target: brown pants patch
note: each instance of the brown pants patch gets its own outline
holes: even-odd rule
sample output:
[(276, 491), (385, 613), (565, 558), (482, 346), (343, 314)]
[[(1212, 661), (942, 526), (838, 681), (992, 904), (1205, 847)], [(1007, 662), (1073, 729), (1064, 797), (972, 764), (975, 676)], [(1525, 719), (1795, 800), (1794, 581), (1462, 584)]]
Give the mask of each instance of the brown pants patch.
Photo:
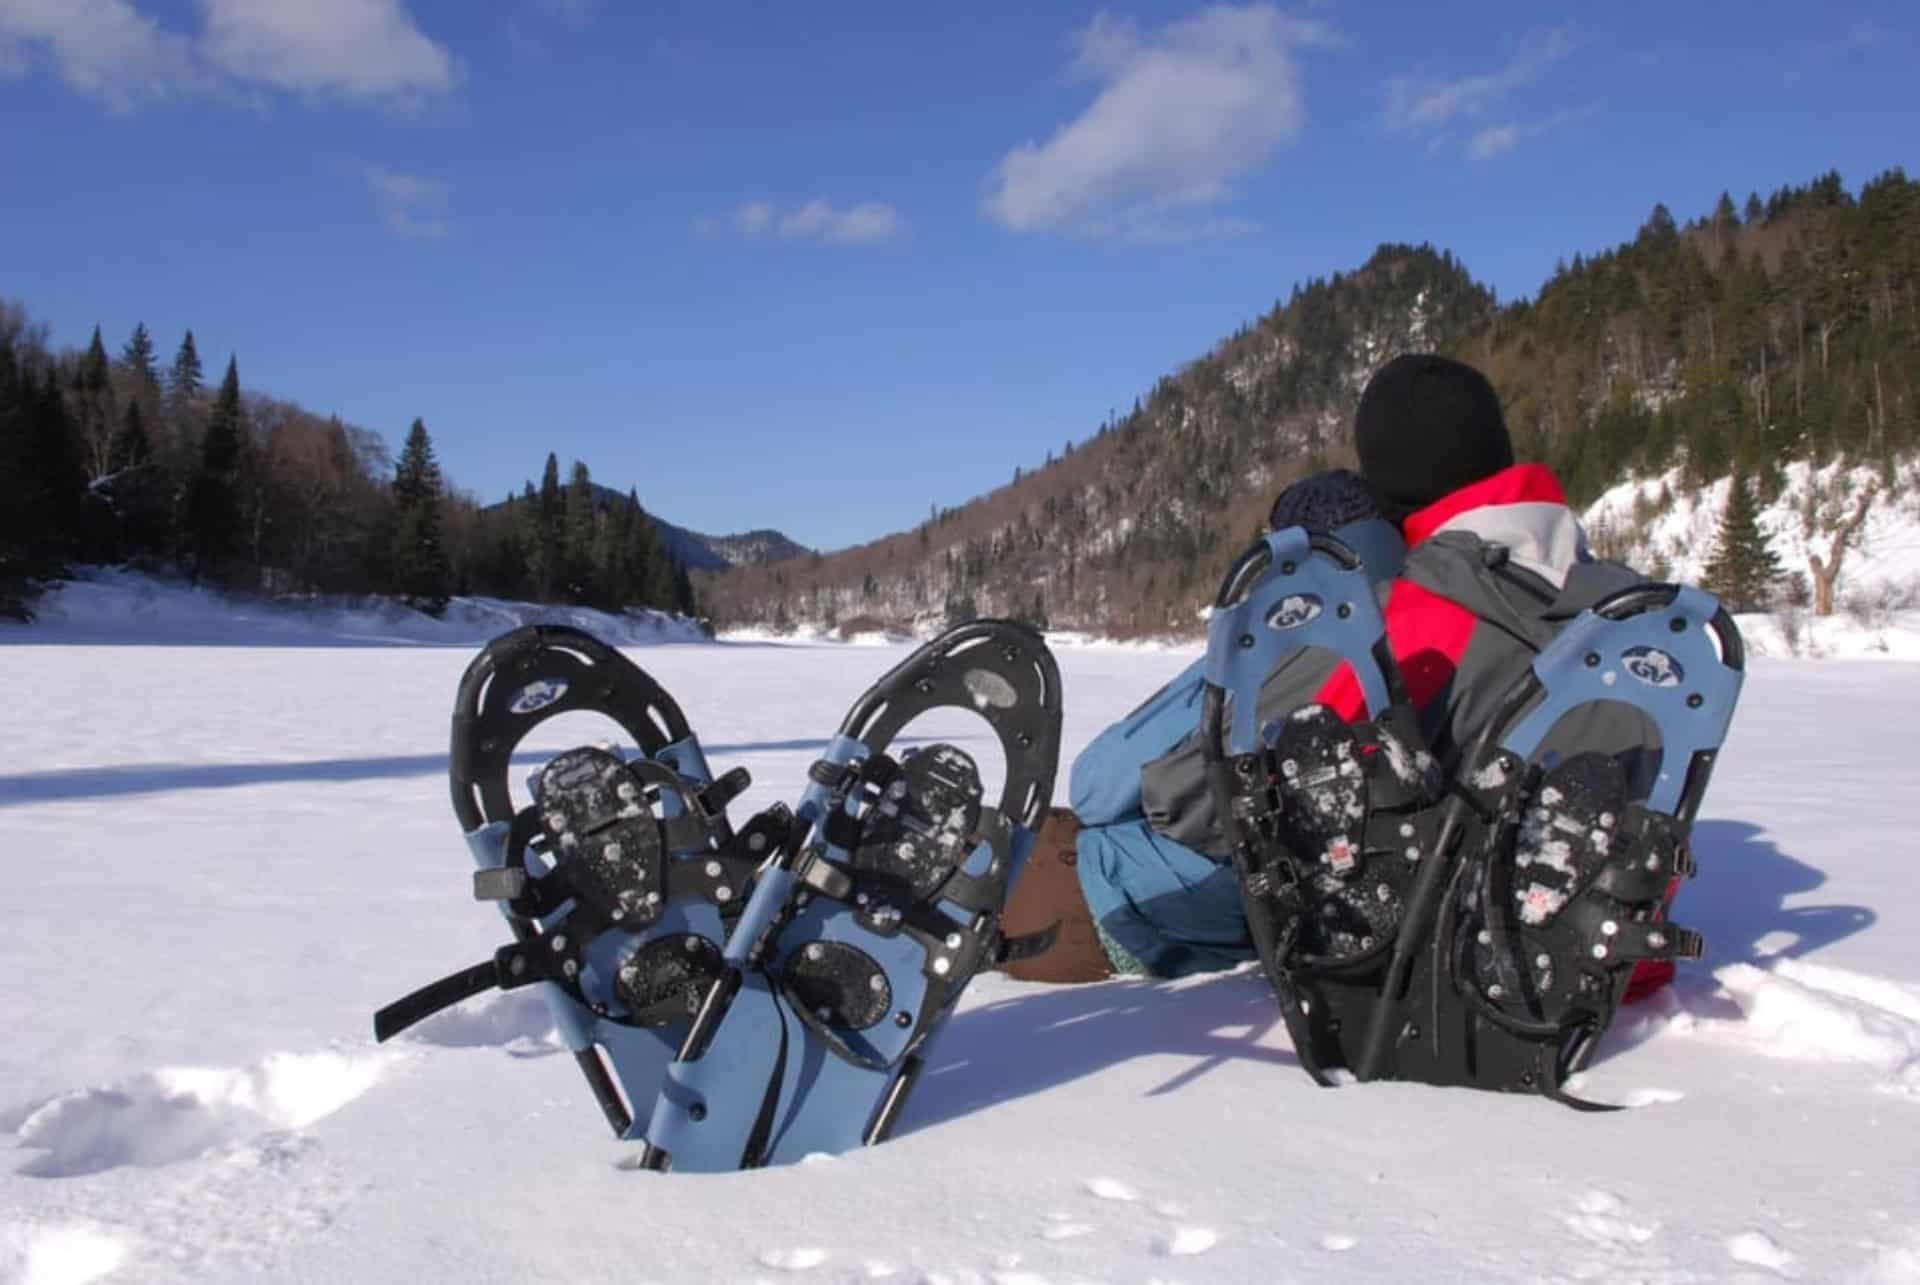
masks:
[(1039, 831), (1035, 849), (1013, 890), (1002, 916), (1002, 929), (1009, 937), (1040, 931), (1058, 923), (1056, 944), (1044, 954), (1007, 965), (1005, 971), (1016, 979), (1061, 984), (1100, 981), (1113, 975), (1081, 889), (1076, 866), (1075, 841), (1080, 823), (1069, 809), (1050, 810)]

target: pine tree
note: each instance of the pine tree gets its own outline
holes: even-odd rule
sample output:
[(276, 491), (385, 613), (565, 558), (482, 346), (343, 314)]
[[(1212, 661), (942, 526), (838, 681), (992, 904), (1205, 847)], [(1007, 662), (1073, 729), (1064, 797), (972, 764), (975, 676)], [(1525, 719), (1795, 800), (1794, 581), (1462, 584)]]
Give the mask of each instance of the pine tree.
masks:
[(175, 407), (182, 408), (190, 404), (198, 395), (202, 386), (202, 366), (190, 328), (185, 334), (171, 367), (168, 389), (169, 396)]
[(564, 498), (563, 546), (562, 555), (566, 596), (575, 603), (592, 604), (597, 601), (593, 571), (594, 522), (595, 518), (594, 492), (589, 469), (584, 462), (575, 460)]
[(122, 350), (121, 361), (134, 381), (136, 394), (149, 400), (157, 399), (160, 383), (156, 353), (150, 334), (143, 323), (137, 323)]
[(1730, 479), (1728, 494), (1717, 535), (1714, 554), (1704, 570), (1704, 584), (1732, 612), (1765, 610), (1771, 603), (1781, 572), (1779, 563), (1757, 521), (1757, 507), (1749, 479), (1741, 474)]
[(529, 558), (533, 565), (532, 581), (539, 601), (552, 601), (562, 580), (564, 501), (560, 484), (557, 456), (550, 451), (546, 461), (534, 516), (534, 544)]
[(398, 463), (392, 487), (395, 509), (395, 531), (390, 564), (393, 590), (412, 607), (436, 617), (443, 613), (449, 601), (452, 571), (442, 534), (443, 482), (429, 435), (422, 419), (413, 420)]
[(219, 570), (220, 564), (236, 550), (240, 541), (238, 474), (242, 429), (237, 359), (232, 357), (211, 411), (202, 444), (199, 466), (190, 483), (187, 502), (187, 535), (192, 556), (194, 581)]

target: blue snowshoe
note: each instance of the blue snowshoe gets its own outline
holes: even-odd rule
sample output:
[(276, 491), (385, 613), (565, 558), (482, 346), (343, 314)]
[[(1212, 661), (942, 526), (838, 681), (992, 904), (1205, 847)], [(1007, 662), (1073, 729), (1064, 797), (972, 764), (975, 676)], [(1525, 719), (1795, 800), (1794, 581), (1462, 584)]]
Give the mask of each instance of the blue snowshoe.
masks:
[[(1305, 1070), (1323, 1084), (1343, 1070), (1361, 1080), (1397, 1079), (1541, 1093), (1580, 1107), (1563, 1089), (1613, 1018), (1637, 960), (1697, 957), (1699, 936), (1660, 920), (1672, 881), (1694, 873), (1686, 838), (1737, 700), (1744, 660), (1737, 630), (1712, 597), (1694, 589), (1650, 584), (1617, 594), (1578, 616), (1536, 659), (1458, 764), (1439, 764), (1423, 740), (1374, 595), (1357, 557), (1336, 539), (1297, 528), (1268, 535), (1239, 558), (1223, 581), (1210, 629), (1201, 729), (1217, 806), (1227, 822), (1250, 931)], [(1267, 727), (1255, 726), (1259, 687), (1277, 663), (1305, 647), (1344, 658), (1359, 681), (1367, 717), (1351, 725), (1323, 706), (1309, 704)], [(1563, 717), (1601, 703), (1629, 706), (1656, 730), (1660, 768), (1650, 788), (1632, 786), (1615, 758), (1546, 749)]]
[[(736, 833), (725, 818), (726, 803), (750, 783), (743, 768), (715, 780), (679, 706), (652, 678), (614, 649), (576, 628), (531, 625), (496, 639), (471, 663), (460, 685), (451, 730), (452, 801), (475, 862), (474, 896), (498, 903), (514, 939), (487, 960), (416, 991), (375, 1014), (376, 1038), (383, 1041), (450, 1005), (493, 988), (512, 989), (537, 983), (616, 1137), (635, 1138), (673, 1055), (685, 1040), (699, 1005), (722, 970), (722, 948), (762, 862), (786, 839), (789, 817), (779, 808), (760, 815)], [(560, 754), (533, 777), (531, 805), (515, 809), (509, 785), (513, 751), (535, 727), (557, 715), (583, 711), (600, 713), (619, 725), (639, 751), (633, 760), (603, 749), (583, 748)]]
[[(1037, 631), (1006, 621), (976, 621), (951, 630), (892, 669), (856, 703), (811, 773), (786, 842), (760, 876), (726, 944), (723, 974), (710, 991), (652, 1109), (643, 1164), (655, 1169), (713, 1171), (792, 1162), (814, 1152), (836, 1153), (887, 1138), (937, 1034), (969, 980), (982, 969), (1047, 948), (1051, 933), (1011, 941), (1000, 932), (1000, 914), (1049, 804), (1057, 765), (1062, 712), (1059, 670)], [(977, 761), (959, 744), (937, 742), (894, 753), (901, 729), (936, 710), (967, 710), (985, 720), (1005, 761), (1005, 780), (990, 806)]]

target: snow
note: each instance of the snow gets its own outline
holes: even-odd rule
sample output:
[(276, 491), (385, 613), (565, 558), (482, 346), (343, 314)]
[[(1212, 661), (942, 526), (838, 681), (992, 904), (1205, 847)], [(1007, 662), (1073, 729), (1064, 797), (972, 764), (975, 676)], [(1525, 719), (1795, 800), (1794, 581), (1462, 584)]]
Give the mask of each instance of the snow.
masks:
[[(1696, 834), (1702, 876), (1683, 894), (1681, 920), (1706, 932), (1713, 954), (1619, 1023), (1577, 1091), (1635, 1109), (1596, 1118), (1543, 1102), (1402, 1084), (1316, 1089), (1298, 1069), (1264, 982), (1254, 973), (1057, 988), (988, 976), (970, 988), (892, 1143), (747, 1175), (650, 1175), (608, 1133), (534, 995), (494, 993), (375, 1047), (371, 1010), (505, 940), (492, 908), (475, 904), (444, 786), (446, 713), (467, 647), (370, 644), (357, 623), (342, 636), (247, 621), (220, 647), (171, 646), (190, 629), (187, 607), (162, 609), (149, 642), (0, 645), (14, 715), (0, 744), (0, 824), (17, 911), (0, 941), (0, 1281), (661, 1281), (1494, 1280), (1920, 1279), (1920, 907), (1910, 866), (1920, 809), (1906, 755), (1877, 753), (1882, 729), (1920, 722), (1920, 670), (1895, 662), (1758, 661)], [(757, 643), (652, 646), (633, 654), (680, 698), (719, 767), (747, 765), (756, 781), (741, 809), (790, 798), (850, 699), (906, 648)], [(1121, 647), (1063, 647), (1066, 760), (1196, 654)], [(61, 620), (0, 639), (137, 636), (138, 625), (90, 618), (71, 603)], [(561, 720), (538, 750), (591, 739), (594, 729)]]
[(385, 646), (407, 643), (475, 646), (525, 623), (571, 624), (622, 646), (705, 640), (697, 624), (652, 610), (613, 613), (587, 608), (543, 606), (484, 597), (455, 597), (437, 620), (385, 598), (260, 599), (227, 597), (212, 590), (119, 569), (83, 568), (74, 579), (55, 587), (35, 605), (35, 626), (0, 638), (35, 643), (124, 643)]
[[(1879, 657), (1920, 661), (1920, 460), (1909, 460), (1897, 469), (1890, 487), (1875, 469), (1834, 463), (1817, 469), (1804, 460), (1787, 464), (1781, 494), (1759, 510), (1758, 522), (1785, 573), (1809, 574), (1809, 553), (1830, 554), (1834, 524), (1850, 515), (1857, 498), (1871, 486), (1878, 489), (1859, 536), (1846, 552), (1837, 592), (1838, 613), (1821, 619), (1800, 608), (1739, 617), (1739, 624), (1752, 655), (1828, 658)], [(1625, 561), (1642, 569), (1665, 562), (1669, 578), (1697, 584), (1713, 554), (1729, 484), (1724, 478), (1696, 491), (1687, 489), (1677, 468), (1658, 477), (1625, 481), (1607, 491), (1586, 510), (1582, 520), (1590, 533), (1608, 532), (1628, 545)], [(1816, 517), (1810, 537), (1807, 516), (1810, 506)]]

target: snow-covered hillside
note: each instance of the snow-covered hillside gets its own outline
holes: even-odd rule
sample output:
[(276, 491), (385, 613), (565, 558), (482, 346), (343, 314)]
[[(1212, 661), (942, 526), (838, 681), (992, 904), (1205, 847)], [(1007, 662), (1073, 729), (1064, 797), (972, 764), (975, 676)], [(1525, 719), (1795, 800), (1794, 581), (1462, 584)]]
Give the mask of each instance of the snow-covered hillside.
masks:
[[(1770, 615), (1743, 616), (1740, 623), (1751, 649), (1768, 655), (1920, 657), (1920, 460), (1900, 466), (1891, 485), (1874, 469), (1833, 464), (1817, 469), (1802, 461), (1788, 465), (1781, 494), (1762, 505), (1758, 521), (1789, 580), (1799, 577), (1799, 590)], [(1716, 548), (1716, 534), (1730, 483), (1725, 478), (1697, 491), (1687, 489), (1677, 468), (1659, 477), (1626, 481), (1604, 493), (1583, 515), (1595, 546), (1665, 578), (1698, 584)], [(1836, 595), (1839, 611), (1825, 619), (1810, 614), (1804, 596), (1810, 575), (1809, 553), (1830, 558), (1834, 534), (1871, 490), (1865, 518), (1847, 549)]]
[(545, 606), (480, 597), (455, 597), (442, 617), (432, 618), (392, 600), (379, 598), (290, 600), (237, 597), (122, 570), (90, 567), (51, 591), (35, 604), (36, 621), (27, 627), (0, 621), (0, 643), (141, 643), (251, 645), (391, 645), (395, 643), (477, 645), (528, 622), (571, 624), (623, 645), (705, 641), (699, 626), (683, 618), (641, 609), (617, 614), (586, 608)]
[[(1579, 1091), (1634, 1109), (1591, 1117), (1540, 1101), (1396, 1084), (1319, 1090), (1298, 1070), (1264, 982), (1251, 973), (1056, 988), (987, 977), (968, 992), (895, 1140), (872, 1150), (752, 1174), (660, 1176), (631, 1170), (632, 1148), (611, 1140), (535, 996), (492, 994), (379, 1047), (370, 1042), (371, 1010), (424, 980), (483, 957), (504, 938), (493, 908), (475, 904), (445, 789), (446, 718), (464, 647), (0, 646), (0, 670), (20, 712), (0, 739), (0, 820), (15, 908), (0, 949), (0, 1281), (17, 1282), (842, 1281), (928, 1282), (1410, 1280), (1920, 1280), (1920, 901), (1913, 896), (1912, 835), (1920, 819), (1909, 763), (1880, 751), (1884, 728), (1920, 722), (1920, 669), (1898, 663), (1759, 661), (1695, 835), (1702, 875), (1683, 895), (1681, 918), (1707, 932), (1712, 956), (1614, 1031)], [(756, 644), (651, 647), (635, 656), (677, 694), (720, 767), (742, 764), (756, 779), (740, 810), (792, 797), (848, 701), (904, 649)], [(1064, 646), (1065, 761), (1196, 653)], [(593, 738), (598, 729), (560, 721), (537, 750)]]

